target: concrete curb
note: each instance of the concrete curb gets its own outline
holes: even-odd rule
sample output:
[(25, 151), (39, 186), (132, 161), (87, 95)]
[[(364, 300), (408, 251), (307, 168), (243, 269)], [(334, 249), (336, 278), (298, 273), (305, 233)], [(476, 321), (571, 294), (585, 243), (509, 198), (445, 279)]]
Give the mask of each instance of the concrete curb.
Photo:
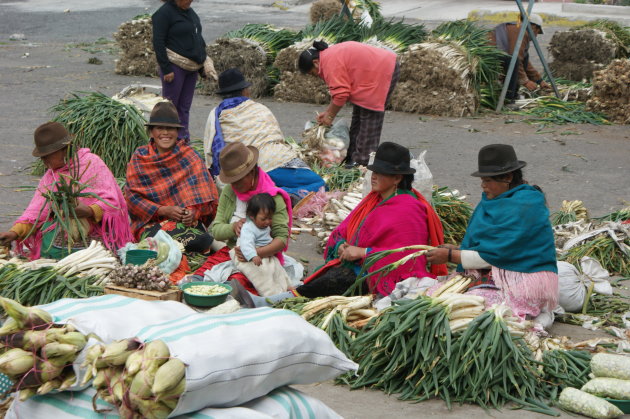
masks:
[(597, 5), (593, 4), (565, 3), (562, 3), (562, 11), (569, 13), (586, 13), (602, 15), (615, 15), (630, 16), (630, 7), (624, 6)]

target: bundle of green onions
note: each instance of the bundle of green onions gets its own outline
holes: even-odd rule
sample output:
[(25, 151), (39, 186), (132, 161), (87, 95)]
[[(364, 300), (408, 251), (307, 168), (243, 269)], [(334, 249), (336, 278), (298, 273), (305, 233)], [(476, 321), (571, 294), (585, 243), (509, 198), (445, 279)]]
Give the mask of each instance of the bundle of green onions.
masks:
[(291, 45), (298, 40), (298, 33), (292, 31), (287, 29), (279, 28), (269, 24), (247, 24), (240, 29), (229, 32), (223, 35), (223, 38), (237, 38), (246, 39), (257, 43), (264, 51), (267, 57), (267, 63), (272, 64), (278, 52), (283, 49)]
[(577, 221), (578, 220), (584, 220), (588, 219), (588, 211), (584, 206), (583, 202), (579, 200), (575, 200), (571, 201), (563, 200), (560, 210), (551, 214), (551, 223), (555, 226)]
[(552, 96), (541, 96), (524, 102), (521, 110), (513, 113), (525, 116), (524, 122), (532, 124), (538, 124), (542, 128), (552, 124), (556, 125), (585, 123), (596, 125), (610, 124), (605, 115), (599, 113), (587, 111), (584, 103), (580, 102), (567, 102)]
[(376, 21), (369, 27), (365, 27), (364, 33), (361, 38), (361, 42), (370, 44), (374, 39), (382, 46), (392, 49), (395, 53), (405, 52), (410, 45), (422, 42), (427, 38), (427, 32), (423, 24), (407, 24), (402, 21), (394, 21), (393, 19), (388, 21), (382, 20)]
[[(595, 317), (599, 320), (593, 321), (593, 326), (600, 327), (605, 327), (612, 326), (625, 329), (626, 328), (623, 316), (626, 312), (630, 311), (630, 298), (616, 293), (613, 295), (604, 295), (594, 294), (589, 298), (588, 302), (585, 306), (584, 314), (591, 317)], [(566, 313), (558, 319), (565, 323), (577, 325), (583, 325), (585, 318), (580, 314)]]
[[(577, 266), (583, 257), (591, 257), (595, 259), (612, 275), (620, 275), (626, 277), (630, 277), (630, 237), (625, 237), (621, 243), (616, 242), (608, 233), (603, 233), (590, 239), (579, 245), (573, 247), (561, 255), (560, 259), (564, 260)], [(620, 246), (625, 246), (625, 251), (621, 250)]]
[(466, 232), (467, 226), (473, 211), (471, 205), (465, 201), (454, 191), (446, 187), (441, 187), (435, 186), (432, 195), (432, 205), (442, 222), (444, 234), (444, 242), (450, 244), (460, 244)]
[(33, 270), (23, 269), (13, 264), (8, 264), (0, 268), (0, 296), (13, 299), (20, 303), (27, 305), (38, 305), (50, 303), (63, 298), (85, 298), (103, 294), (103, 287), (97, 284), (102, 281), (103, 276), (86, 276), (78, 274), (61, 274), (55, 266), (41, 267)]
[[(149, 139), (144, 125), (146, 121), (140, 111), (133, 106), (123, 104), (99, 92), (77, 92), (62, 100), (50, 110), (55, 114), (54, 121), (61, 123), (74, 137), (73, 143), (77, 148), (89, 148), (91, 152), (98, 155), (110, 169), (115, 177), (125, 177), (127, 165), (134, 151), (140, 146), (147, 144)], [(33, 174), (40, 175), (44, 173), (44, 165), (39, 161), (34, 164)]]
[(335, 166), (327, 167), (323, 165), (315, 164), (311, 167), (313, 171), (323, 178), (329, 191), (347, 191), (356, 182), (361, 179), (362, 175), (360, 170), (356, 168), (347, 169), (341, 166)]
[[(88, 233), (90, 229), (90, 225), (86, 218), (78, 218), (75, 209), (79, 202), (79, 198), (94, 198), (110, 207), (111, 205), (94, 192), (85, 192), (89, 185), (80, 181), (89, 167), (80, 167), (80, 162), (76, 153), (71, 152), (77, 149), (73, 146), (68, 148), (70, 156), (69, 161), (70, 174), (59, 174), (58, 179), (47, 190), (40, 192), (46, 202), (40, 209), (30, 234), (34, 232), (36, 226), (45, 221), (51, 222), (54, 227), (53, 232), (54, 240), (50, 243), (51, 248), (55, 242), (65, 245), (69, 253), (76, 247), (87, 247), (89, 243)], [(42, 221), (41, 217), (48, 208), (47, 219)]]
[(489, 44), (488, 29), (484, 28), (469, 20), (460, 20), (441, 24), (432, 32), (432, 36), (441, 41), (452, 42), (465, 52), (466, 58), (472, 70), (472, 82), (475, 89), (480, 95), (482, 106), (495, 107), (500, 91), (498, 80), (501, 73), (501, 59), (505, 54), (494, 45)]
[(547, 384), (548, 394), (548, 400), (557, 400), (559, 392), (566, 387), (581, 388), (589, 379), (589, 375), (591, 371), (590, 364), (591, 356), (589, 352), (580, 350), (557, 350), (544, 351), (542, 361), (544, 380)]

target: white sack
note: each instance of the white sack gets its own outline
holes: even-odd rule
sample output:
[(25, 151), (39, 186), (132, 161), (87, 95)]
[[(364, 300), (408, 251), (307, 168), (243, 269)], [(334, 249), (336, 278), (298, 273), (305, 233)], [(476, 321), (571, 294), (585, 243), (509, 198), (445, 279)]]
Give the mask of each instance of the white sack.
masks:
[(355, 370), (359, 367), (337, 349), (324, 331), (310, 324), (294, 312), (269, 308), (243, 309), (235, 313), (213, 316), (197, 313), (158, 325), (146, 327), (134, 335), (143, 341), (163, 340), (169, 348), (172, 356), (186, 363), (186, 389), (171, 417), (195, 411), (205, 407), (228, 407), (237, 406), (264, 395), (279, 387), (292, 384), (309, 384), (328, 380), (348, 371)]

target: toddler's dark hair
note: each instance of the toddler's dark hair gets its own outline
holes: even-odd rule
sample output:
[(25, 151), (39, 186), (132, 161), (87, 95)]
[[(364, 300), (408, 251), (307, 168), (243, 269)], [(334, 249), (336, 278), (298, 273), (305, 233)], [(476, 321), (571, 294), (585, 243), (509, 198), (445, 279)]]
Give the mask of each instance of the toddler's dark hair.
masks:
[(276, 205), (274, 200), (272, 196), (268, 193), (260, 193), (255, 195), (247, 202), (246, 215), (254, 219), (258, 213), (262, 210), (272, 213), (274, 213), (276, 209)]

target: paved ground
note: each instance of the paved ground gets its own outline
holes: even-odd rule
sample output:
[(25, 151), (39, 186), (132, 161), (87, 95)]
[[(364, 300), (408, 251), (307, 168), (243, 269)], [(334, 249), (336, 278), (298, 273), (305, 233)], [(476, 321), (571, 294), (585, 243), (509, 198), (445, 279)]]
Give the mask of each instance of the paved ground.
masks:
[[(31, 192), (19, 192), (21, 186), (36, 184), (37, 180), (28, 174), (33, 130), (49, 118), (47, 110), (70, 91), (100, 91), (112, 95), (133, 82), (157, 83), (155, 79), (121, 76), (113, 73), (113, 56), (105, 51), (86, 51), (76, 45), (80, 43), (92, 43), (101, 37), (110, 38), (119, 24), (137, 15), (155, 9), (158, 1), (138, 0), (100, 2), (36, 0), (0, 1), (0, 138), (5, 151), (0, 156), (0, 230), (7, 229), (29, 201)], [(483, 145), (498, 142), (514, 144), (520, 159), (528, 162), (526, 177), (545, 189), (550, 207), (556, 210), (563, 199), (582, 199), (593, 214), (600, 215), (622, 207), (630, 198), (629, 168), (630, 132), (627, 126), (593, 126), (573, 125), (558, 127), (552, 132), (537, 135), (535, 127), (516, 121), (511, 116), (488, 114), (473, 118), (442, 118), (387, 112), (382, 139), (396, 141), (411, 147), (416, 152), (428, 149), (427, 160), (437, 185), (448, 185), (468, 195), (471, 202), (477, 203), (480, 192), (478, 180), (468, 175), (475, 170), (477, 150)], [(403, 403), (374, 391), (350, 391), (325, 383), (301, 388), (322, 400), (347, 418), (377, 418), (394, 415), (469, 417), (486, 417), (487, 413), (476, 407), (459, 407), (449, 413), (439, 400), (416, 405)], [(205, 39), (210, 42), (223, 33), (249, 23), (270, 23), (298, 28), (307, 23), (307, 6), (297, 6), (285, 11), (272, 5), (272, 0), (200, 1), (193, 4), (203, 18)], [(321, 106), (279, 103), (270, 98), (263, 100), (277, 116), (286, 135), (299, 137), (304, 124)], [(214, 97), (196, 96), (192, 109), (191, 130), (194, 136), (201, 136), (208, 113), (219, 101)], [(312, 237), (300, 236), (291, 245), (290, 254), (308, 259), (313, 267), (321, 260)], [(405, 4), (401, 12), (430, 3), (437, 19), (443, 19), (436, 4), (442, 4), (447, 13), (455, 4), (468, 7), (471, 2), (437, 2), (392, 0), (391, 5)], [(594, 335), (582, 329), (558, 325), (554, 330), (578, 339)], [(12, 33), (25, 33), (26, 41), (8, 41)], [(104, 61), (102, 65), (86, 64), (93, 55)], [(507, 411), (502, 413), (492, 412), (492, 416), (512, 417), (515, 412)], [(550, 28), (541, 41), (547, 43), (554, 28)], [(518, 412), (521, 417), (536, 417), (530, 413)], [(385, 8), (386, 14), (397, 14), (396, 10)], [(433, 20), (426, 23), (430, 28), (438, 23)], [(349, 109), (344, 109), (342, 116), (349, 116)]]

